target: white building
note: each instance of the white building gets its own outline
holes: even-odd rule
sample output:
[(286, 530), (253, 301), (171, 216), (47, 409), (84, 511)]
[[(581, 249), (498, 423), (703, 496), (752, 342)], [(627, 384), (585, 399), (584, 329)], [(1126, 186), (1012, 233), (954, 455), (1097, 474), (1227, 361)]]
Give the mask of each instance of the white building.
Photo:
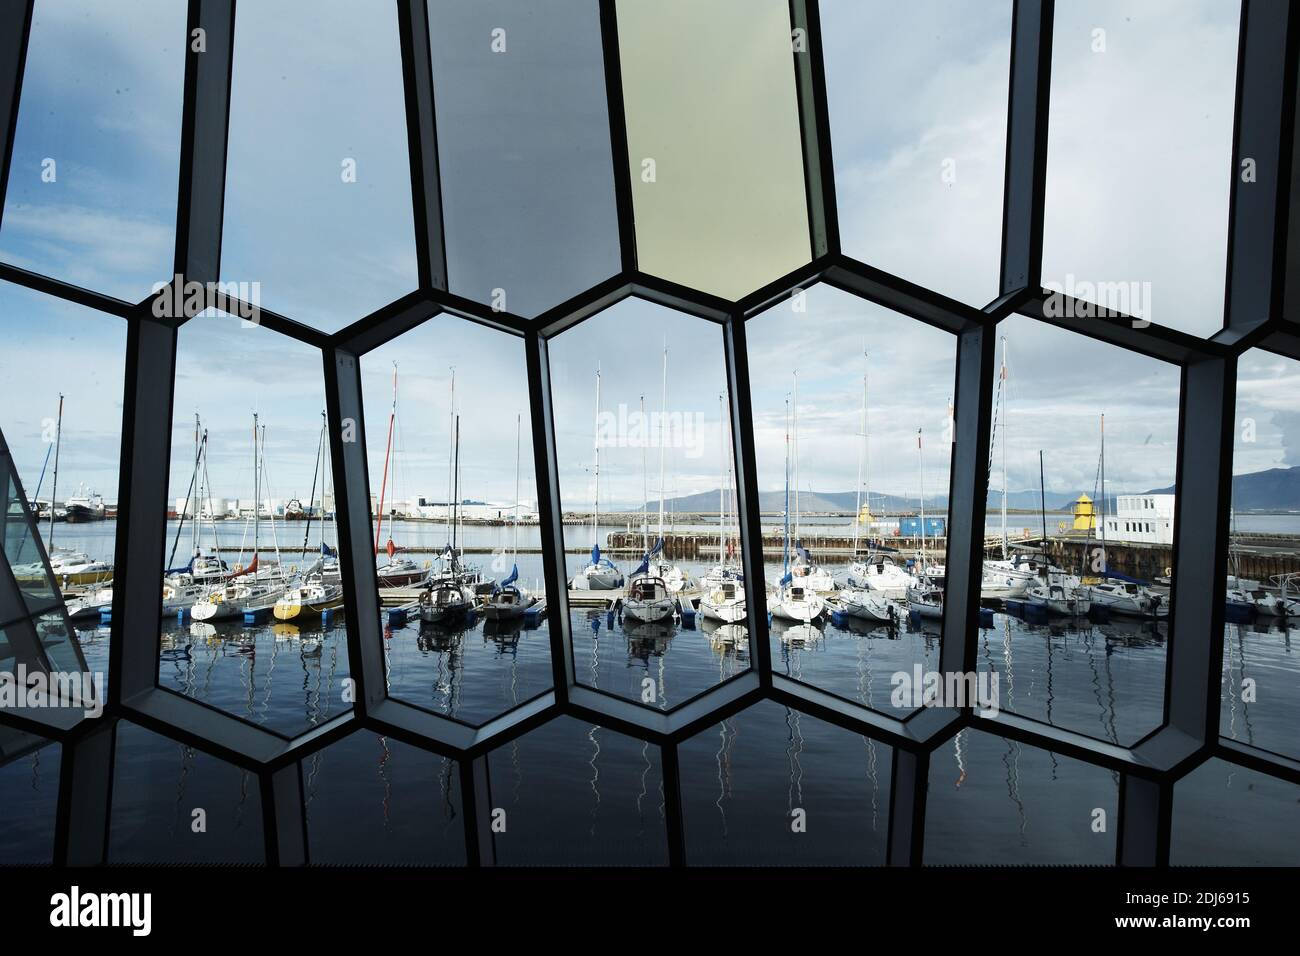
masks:
[(1103, 521), (1104, 527), (1097, 532), (1097, 538), (1109, 541), (1172, 545), (1175, 505), (1175, 494), (1147, 494), (1143, 495), (1121, 495), (1116, 497), (1115, 514), (1105, 514)]

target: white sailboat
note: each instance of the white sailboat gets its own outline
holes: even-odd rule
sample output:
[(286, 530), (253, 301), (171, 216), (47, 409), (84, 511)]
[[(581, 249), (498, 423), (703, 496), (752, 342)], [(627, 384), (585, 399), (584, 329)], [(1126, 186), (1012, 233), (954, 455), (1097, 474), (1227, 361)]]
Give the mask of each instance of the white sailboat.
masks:
[[(1137, 581), (1118, 577), (1110, 573), (1107, 561), (1105, 527), (1107, 493), (1105, 471), (1105, 416), (1103, 412), (1100, 419), (1101, 448), (1100, 457), (1100, 483), (1098, 531), (1102, 580), (1089, 587), (1090, 605), (1105, 608), (1108, 612), (1129, 616), (1163, 618), (1169, 615), (1169, 606), (1163, 595)], [(1113, 577), (1117, 580), (1107, 580)]]
[(919, 482), (920, 572), (918, 577), (919, 583), (907, 590), (907, 599), (909, 610), (924, 618), (942, 619), (943, 615), (944, 591), (934, 582), (943, 580), (942, 572), (936, 573), (935, 569), (929, 566), (926, 549), (926, 524), (924, 498), (924, 477), (923, 436), (922, 429), (918, 428), (917, 435)]
[(996, 401), (995, 430), (999, 425), (1001, 429), (1000, 451), (1002, 488), (1001, 493), (1001, 560), (984, 560), (981, 584), (981, 598), (987, 600), (1004, 600), (1021, 598), (1037, 578), (1036, 568), (1026, 566), (1019, 560), (1011, 560), (1007, 526), (1008, 481), (1007, 454), (1009, 387), (1007, 360), (1007, 341), (1005, 335), (1002, 339), (1002, 355)]
[(522, 585), (517, 584), (518, 576), (517, 562), (519, 539), (520, 461), (521, 431), (521, 415), (517, 413), (516, 466), (516, 488), (513, 520), (515, 564), (510, 575), (496, 586), (484, 604), (484, 618), (489, 621), (507, 621), (522, 618), (528, 609), (538, 602)]
[(593, 541), (590, 562), (578, 571), (570, 582), (572, 590), (616, 590), (624, 585), (624, 575), (609, 559), (602, 557), (599, 546), (599, 510), (600, 440), (599, 427), (601, 407), (601, 372), (598, 364), (596, 372), (596, 398), (595, 421), (593, 429), (594, 459), (594, 482), (592, 527)]
[(666, 558), (664, 554), (665, 508), (665, 466), (668, 441), (664, 433), (668, 421), (667, 406), (667, 384), (668, 348), (665, 342), (663, 350), (660, 430), (658, 438), (660, 453), (658, 542), (650, 552), (649, 574), (662, 579), (671, 595), (675, 596), (692, 584), (689, 574)]
[[(800, 582), (796, 582), (790, 560), (790, 416), (787, 404), (785, 509), (784, 514), (783, 574), (777, 585), (769, 603), (773, 619), (805, 624), (810, 624), (821, 617), (826, 611), (826, 604), (821, 596)], [(783, 640), (792, 633), (791, 629), (782, 629), (780, 633)]]
[(452, 493), (450, 497), (449, 522), (452, 536), (444, 555), (444, 567), (439, 574), (431, 578), (418, 599), (418, 608), (421, 621), (425, 623), (442, 624), (454, 623), (465, 617), (475, 604), (476, 598), (475, 591), (460, 573), (457, 546), (459, 487), (459, 416), (455, 415), (453, 424), (451, 474)]
[(732, 489), (732, 471), (730, 461), (725, 397), (720, 395), (720, 445), (726, 480), (720, 485), (719, 502), (719, 562), (703, 576), (699, 608), (704, 618), (728, 624), (743, 622), (746, 618), (746, 595), (742, 568), (733, 559), (733, 546), (729, 531), (729, 512), (726, 501), (726, 492)]

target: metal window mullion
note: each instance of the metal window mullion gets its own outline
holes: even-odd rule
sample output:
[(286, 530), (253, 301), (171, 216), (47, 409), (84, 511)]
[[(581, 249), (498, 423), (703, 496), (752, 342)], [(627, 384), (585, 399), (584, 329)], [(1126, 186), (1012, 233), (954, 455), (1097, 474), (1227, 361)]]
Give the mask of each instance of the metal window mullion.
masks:
[(1037, 292), (1041, 286), (1043, 236), (1054, 0), (1016, 0), (1013, 10), (1004, 189), (1001, 269), (1001, 291), (1003, 295), (1021, 290)]
[(536, 331), (530, 331), (525, 338), (526, 365), (530, 402), (530, 413), (537, 498), (553, 688), (556, 701), (562, 706), (567, 703), (576, 679), (569, 608), (557, 453), (547, 340)]
[(59, 789), (55, 825), (54, 860), (55, 866), (90, 866), (106, 862), (109, 844), (117, 719), (106, 715), (87, 724), (88, 731), (62, 743)]
[(260, 797), (264, 831), (265, 863), (269, 866), (302, 866), (308, 862), (308, 843), (301, 763), (295, 762), (275, 770), (264, 770), (258, 773)]
[(984, 519), (988, 490), (988, 462), (996, 335), (995, 325), (969, 327), (958, 336), (953, 432), (951, 454), (945, 590), (940, 669), (947, 673), (975, 671), (984, 551)]
[(359, 357), (348, 351), (329, 347), (323, 351), (326, 405), (340, 561), (349, 659), (354, 708), (361, 717), (387, 697), (387, 676), (380, 622), (382, 608), (379, 601), (375, 547), (371, 539), (372, 524)]
[[(840, 253), (840, 243), (826, 86), (820, 14), (818, 0), (789, 0), (795, 87), (799, 113), (811, 258)], [(795, 30), (802, 31), (803, 48), (796, 41)]]
[(448, 273), (445, 244), (429, 19), (426, 0), (397, 0), (398, 20), (408, 141), (415, 240), (417, 251), (420, 290), (448, 290)]
[(772, 683), (772, 667), (766, 594), (763, 542), (756, 461), (751, 385), (749, 372), (745, 321), (737, 312), (728, 318), (723, 331), (724, 353), (729, 393), (735, 476), (736, 511), (740, 521), (741, 557), (746, 584), (746, 604), (751, 666), (758, 676), (761, 688), (768, 690)]
[[(495, 839), (493, 828), (489, 764), (488, 754), (471, 758), (460, 758), (457, 762), (460, 785), (467, 865), (471, 867), (495, 866), (496, 862)], [(508, 828), (509, 824), (508, 817), (505, 822)]]
[(611, 157), (618, 228), (621, 268), (625, 276), (634, 276), (637, 271), (637, 256), (634, 209), (625, 105), (622, 86), (621, 61), (615, 0), (599, 0), (599, 9), (607, 108), (610, 136)]
[(1295, 309), (1295, 283), (1300, 282), (1300, 268), (1287, 269), (1288, 261), (1300, 258), (1300, 239), (1291, 236), (1300, 226), (1300, 190), (1294, 189), (1294, 138), (1296, 131), (1297, 18), (1287, 0), (1242, 0), (1233, 142), (1225, 296), (1225, 324), (1234, 339), (1269, 321)]
[(2, 222), (13, 152), (25, 65), (35, 0), (11, 0), (0, 7), (0, 138), (0, 202), (0, 222)]
[(921, 866), (923, 859), (926, 801), (930, 758), (928, 752), (918, 752), (895, 747), (892, 752), (886, 866)]

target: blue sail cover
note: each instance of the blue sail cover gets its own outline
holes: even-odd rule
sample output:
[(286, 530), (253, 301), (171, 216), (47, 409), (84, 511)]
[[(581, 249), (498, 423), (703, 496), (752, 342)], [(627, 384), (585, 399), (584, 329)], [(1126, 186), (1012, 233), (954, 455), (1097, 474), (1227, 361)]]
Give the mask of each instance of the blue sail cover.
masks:
[(647, 556), (647, 558), (658, 554), (664, 546), (664, 540), (662, 536), (660, 536)]
[(500, 590), (513, 584), (518, 578), (518, 573), (517, 562), (513, 567), (510, 575), (497, 586), (497, 590)]
[(320, 552), (323, 557), (337, 557), (337, 550), (329, 547), (326, 543), (322, 542), (320, 546)]
[(812, 564), (811, 556), (808, 551), (800, 542), (796, 542), (796, 554), (807, 564)]
[(591, 555), (591, 564), (598, 567), (601, 562), (601, 556), (598, 544), (593, 544)]
[(649, 567), (649, 562), (650, 554), (647, 553), (643, 558), (643, 560), (636, 570), (632, 571), (632, 576), (635, 576), (648, 573)]
[(792, 574), (787, 571), (784, 575), (779, 582), (779, 586), (783, 587), (791, 582), (792, 578)]

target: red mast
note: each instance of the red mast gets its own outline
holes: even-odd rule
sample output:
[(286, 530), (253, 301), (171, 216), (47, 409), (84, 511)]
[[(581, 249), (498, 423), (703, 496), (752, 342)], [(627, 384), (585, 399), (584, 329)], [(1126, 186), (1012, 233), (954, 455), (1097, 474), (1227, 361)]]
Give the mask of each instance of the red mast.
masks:
[(381, 492), (379, 499), (379, 512), (375, 543), (375, 552), (377, 556), (380, 552), (380, 542), (384, 517), (384, 509), (387, 475), (388, 474), (396, 409), (397, 393), (397, 367), (394, 361), (393, 382), (393, 397), (388, 430), (388, 434)]

